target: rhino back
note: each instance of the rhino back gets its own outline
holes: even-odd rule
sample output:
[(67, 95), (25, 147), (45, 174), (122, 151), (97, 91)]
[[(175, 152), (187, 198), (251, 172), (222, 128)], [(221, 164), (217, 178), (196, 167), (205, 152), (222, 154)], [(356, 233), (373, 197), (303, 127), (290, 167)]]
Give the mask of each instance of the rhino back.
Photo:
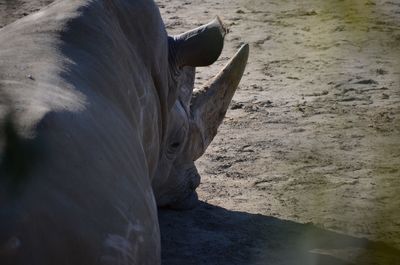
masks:
[[(167, 109), (166, 103), (169, 91), (168, 84), (168, 47), (166, 34), (158, 11), (152, 1), (133, 1), (123, 0), (115, 1), (101, 0), (97, 1), (76, 0), (72, 1), (59, 1), (39, 12), (15, 22), (0, 30), (0, 88), (3, 97), (17, 109), (23, 121), (21, 127), (33, 126), (47, 110), (76, 111), (82, 109), (82, 105), (93, 103), (87, 94), (94, 93), (103, 97), (122, 110), (129, 120), (139, 129), (146, 131), (148, 124), (157, 124), (156, 133), (162, 129)], [(161, 135), (157, 135), (156, 142), (160, 142)]]

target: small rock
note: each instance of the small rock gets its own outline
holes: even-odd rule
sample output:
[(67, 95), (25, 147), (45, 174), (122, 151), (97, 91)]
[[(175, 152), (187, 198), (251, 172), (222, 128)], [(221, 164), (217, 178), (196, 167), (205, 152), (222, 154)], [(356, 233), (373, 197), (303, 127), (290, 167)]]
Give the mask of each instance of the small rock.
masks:
[(30, 75), (27, 75), (27, 79), (28, 78), (32, 80), (36, 80), (35, 79), (32, 75), (28, 74)]
[(305, 131), (305, 129), (303, 128), (296, 128), (291, 131), (294, 133), (300, 133)]
[(273, 107), (273, 104), (272, 106), (273, 102), (270, 100), (266, 100), (263, 105), (265, 107)]
[(382, 95), (382, 99), (389, 99), (390, 96), (388, 94), (384, 93)]
[(308, 10), (310, 11), (305, 11), (300, 14), (300, 15), (305, 16), (313, 16), (317, 15), (317, 12), (314, 10)]
[(370, 0), (366, 2), (365, 5), (370, 6), (375, 6), (376, 4), (374, 1)]
[(378, 82), (374, 80), (370, 79), (366, 79), (362, 80), (355, 82), (355, 84), (378, 84)]
[(388, 73), (387, 71), (381, 68), (377, 68), (379, 69), (376, 69), (376, 73), (380, 75), (384, 75)]
[(244, 106), (244, 104), (239, 102), (234, 102), (236, 103), (232, 103), (231, 107), (229, 108), (233, 110), (238, 109), (242, 109)]
[(339, 32), (341, 32), (345, 30), (345, 26), (341, 25), (342, 26), (337, 26), (334, 30), (334, 31)]

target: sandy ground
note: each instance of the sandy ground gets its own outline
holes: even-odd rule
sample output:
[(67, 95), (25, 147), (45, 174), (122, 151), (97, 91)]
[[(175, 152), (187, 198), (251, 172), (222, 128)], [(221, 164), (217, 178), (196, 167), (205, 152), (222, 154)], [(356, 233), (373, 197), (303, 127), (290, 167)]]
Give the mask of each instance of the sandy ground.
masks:
[[(395, 0), (202, 0), (157, 0), (169, 33), (175, 34), (205, 23), (218, 14), (229, 28), (224, 51), (217, 63), (211, 67), (200, 69), (196, 82), (201, 85), (222, 66), (243, 42), (250, 43), (251, 51), (248, 67), (219, 133), (205, 155), (196, 163), (202, 175), (202, 184), (198, 189), (202, 203), (194, 210), (183, 212), (163, 210), (159, 214), (163, 241), (163, 264), (308, 264), (400, 264), (400, 2)], [(0, 27), (43, 6), (52, 0), (0, 0)]]

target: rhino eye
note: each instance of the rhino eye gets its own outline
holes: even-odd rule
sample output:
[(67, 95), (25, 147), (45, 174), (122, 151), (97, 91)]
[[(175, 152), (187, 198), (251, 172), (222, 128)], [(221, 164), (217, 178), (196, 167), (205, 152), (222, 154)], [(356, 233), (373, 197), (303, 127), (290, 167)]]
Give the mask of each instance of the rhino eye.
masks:
[(171, 149), (175, 149), (174, 150), (178, 148), (179, 148), (180, 144), (179, 142), (174, 142), (170, 145)]
[(180, 147), (180, 143), (181, 142), (175, 141), (171, 143), (168, 148), (167, 153), (167, 157), (169, 157), (169, 159), (174, 159), (177, 154), (178, 151)]

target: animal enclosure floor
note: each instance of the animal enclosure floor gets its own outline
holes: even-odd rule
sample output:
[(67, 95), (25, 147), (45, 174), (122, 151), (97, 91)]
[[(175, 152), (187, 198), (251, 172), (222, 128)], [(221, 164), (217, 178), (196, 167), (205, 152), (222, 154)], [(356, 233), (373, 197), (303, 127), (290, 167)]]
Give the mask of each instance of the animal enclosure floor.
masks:
[[(202, 202), (197, 209), (185, 212), (162, 210), (159, 214), (162, 234), (164, 265), (195, 264), (305, 264), (400, 264), (400, 29), (400, 2), (393, 0), (351, 0), (341, 1), (307, 0), (288, 1), (276, 0), (157, 0), (161, 13), (169, 33), (176, 34), (206, 23), (218, 14), (229, 28), (223, 53), (217, 63), (210, 67), (198, 69), (197, 85), (201, 86), (220, 69), (243, 43), (250, 43), (250, 58), (244, 77), (218, 134), (204, 156), (196, 162), (203, 179), (198, 191)], [(0, 27), (36, 10), (52, 0), (0, 0)]]

